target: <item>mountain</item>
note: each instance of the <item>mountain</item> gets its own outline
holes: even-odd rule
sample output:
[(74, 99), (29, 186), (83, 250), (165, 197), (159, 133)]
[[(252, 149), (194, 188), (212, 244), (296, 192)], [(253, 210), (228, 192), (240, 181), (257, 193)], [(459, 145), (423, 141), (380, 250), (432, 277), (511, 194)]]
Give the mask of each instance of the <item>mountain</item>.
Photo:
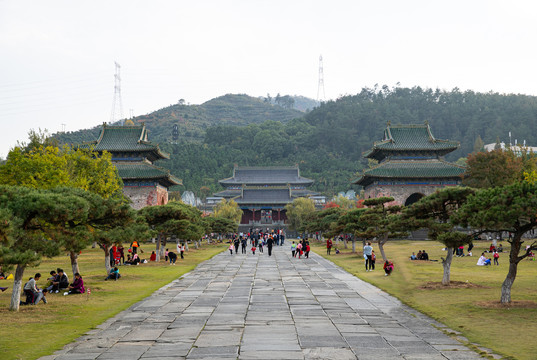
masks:
[[(184, 184), (180, 191), (190, 190), (197, 194), (201, 186), (209, 186), (214, 192), (220, 189), (218, 180), (232, 175), (233, 165), (250, 166), (289, 165), (300, 164), (301, 175), (314, 179), (313, 189), (330, 196), (351, 188), (350, 181), (369, 165), (361, 154), (372, 147), (373, 142), (381, 140), (388, 121), (394, 124), (430, 123), (432, 132), (437, 139), (459, 140), (461, 147), (447, 156), (447, 160), (454, 161), (473, 151), (476, 139), (481, 138), (486, 143), (494, 143), (498, 137), (507, 143), (509, 131), (521, 144), (525, 138), (529, 146), (537, 144), (529, 135), (537, 133), (537, 97), (517, 94), (481, 93), (470, 91), (409, 88), (383, 86), (363, 89), (357, 94), (322, 103), (306, 114), (243, 95), (227, 95), (209, 101), (201, 105), (174, 105), (135, 119), (145, 122), (151, 131), (150, 140), (161, 144), (162, 149), (172, 154), (172, 158), (159, 164), (171, 170), (173, 174), (182, 179)], [(176, 141), (170, 141), (171, 126), (179, 122), (182, 136)], [(89, 129), (85, 134), (88, 140), (94, 140), (98, 134)]]
[(312, 188), (329, 196), (351, 188), (350, 181), (369, 165), (362, 153), (371, 148), (374, 142), (382, 140), (384, 130), (388, 122), (395, 124), (422, 124), (427, 120), (436, 139), (456, 140), (461, 143), (460, 148), (445, 157), (450, 161), (455, 161), (473, 151), (476, 139), (480, 138), (486, 143), (494, 143), (498, 137), (507, 143), (509, 131), (521, 143), (525, 138), (529, 145), (537, 145), (535, 141), (527, 136), (537, 133), (537, 97), (524, 95), (491, 93), (480, 93), (469, 91), (414, 88), (390, 88), (385, 87), (364, 88), (359, 94), (342, 97), (334, 101), (325, 102), (301, 118), (294, 119), (286, 123), (272, 122), (243, 126), (221, 125), (207, 129), (205, 140), (201, 145), (183, 142), (168, 145), (167, 149), (176, 156), (162, 164), (183, 180), (186, 189), (196, 191), (203, 185), (215, 190), (221, 189), (216, 181), (232, 175), (233, 164), (246, 166), (287, 165), (300, 164), (301, 174), (316, 181)]
[[(204, 140), (206, 128), (217, 125), (229, 124), (243, 126), (253, 123), (260, 123), (268, 120), (285, 123), (290, 120), (305, 115), (300, 111), (265, 102), (261, 99), (242, 94), (228, 94), (208, 101), (200, 105), (186, 105), (182, 100), (177, 104), (166, 107), (145, 115), (139, 116), (132, 119), (135, 123), (145, 122), (149, 131), (151, 142), (171, 142), (173, 126), (177, 123), (179, 132), (179, 139), (199, 142)], [(94, 128), (64, 133), (53, 134), (62, 143), (79, 143), (96, 139), (99, 133), (100, 126)]]

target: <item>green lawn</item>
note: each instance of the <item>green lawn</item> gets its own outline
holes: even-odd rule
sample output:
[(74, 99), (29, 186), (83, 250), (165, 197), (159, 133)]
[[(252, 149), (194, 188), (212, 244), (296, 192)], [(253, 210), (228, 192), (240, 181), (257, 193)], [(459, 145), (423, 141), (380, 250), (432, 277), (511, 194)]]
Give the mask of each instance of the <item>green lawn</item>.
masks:
[(441, 262), (410, 261), (411, 252), (426, 249), (432, 259), (440, 260), (440, 256), (446, 256), (440, 243), (428, 241), (391, 241), (386, 244), (385, 248), (388, 258), (394, 262), (395, 268), (392, 276), (384, 276), (382, 259), (375, 243), (373, 245), (377, 258), (376, 270), (372, 272), (365, 272), (365, 264), (361, 249), (361, 243), (357, 244), (358, 254), (352, 254), (350, 249), (344, 250), (343, 245), (339, 246), (341, 253), (327, 256), (325, 244), (313, 244), (312, 249), (358, 277), (375, 285), (398, 298), (403, 302), (460, 332), (471, 341), (492, 349), (496, 352), (515, 359), (537, 359), (535, 347), (533, 343), (534, 336), (537, 332), (537, 306), (531, 301), (537, 301), (537, 288), (535, 280), (537, 276), (537, 261), (524, 260), (519, 264), (517, 277), (512, 290), (512, 300), (517, 301), (526, 301), (526, 307), (499, 307), (500, 288), (508, 270), (508, 258), (509, 244), (504, 241), (504, 252), (500, 254), (499, 266), (476, 267), (477, 260), (482, 251), (489, 246), (489, 242), (475, 242), (474, 257), (454, 258), (451, 269), (451, 280), (463, 282), (459, 288), (444, 288), (437, 286), (425, 286), (429, 283), (441, 281), (443, 272)]
[[(104, 254), (101, 249), (88, 249), (80, 255), (79, 266), (86, 288), (91, 288), (91, 294), (64, 296), (60, 293), (47, 295), (48, 304), (41, 303), (36, 306), (21, 306), (19, 313), (7, 311), (11, 296), (12, 281), (0, 280), (0, 286), (9, 286), (8, 290), (0, 294), (0, 315), (2, 320), (0, 330), (0, 349), (2, 349), (2, 359), (33, 359), (52, 353), (136, 302), (148, 296), (161, 287), (195, 268), (200, 262), (210, 258), (225, 249), (226, 245), (205, 245), (198, 250), (191, 248), (182, 261), (179, 256), (176, 266), (171, 266), (164, 262), (143, 264), (136, 266), (120, 266), (122, 278), (118, 281), (105, 281)], [(71, 282), (73, 277), (71, 271), (69, 256), (64, 255), (59, 257), (44, 260), (39, 267), (27, 269), (24, 275), (24, 281), (38, 272), (43, 275), (37, 286), (44, 286), (50, 271), (59, 267), (65, 270)], [(149, 257), (152, 244), (143, 246), (146, 252), (141, 257)]]

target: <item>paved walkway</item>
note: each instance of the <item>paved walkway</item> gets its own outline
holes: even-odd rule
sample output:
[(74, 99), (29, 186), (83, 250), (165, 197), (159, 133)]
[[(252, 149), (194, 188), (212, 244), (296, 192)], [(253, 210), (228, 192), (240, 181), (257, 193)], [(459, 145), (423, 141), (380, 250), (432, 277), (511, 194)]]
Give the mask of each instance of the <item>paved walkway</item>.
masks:
[(313, 254), (310, 259), (292, 259), (287, 245), (274, 251), (272, 258), (265, 254), (253, 256), (252, 254), (231, 256), (227, 251), (199, 265), (194, 271), (171, 283), (82, 337), (54, 355), (42, 359), (98, 359), (217, 359), (228, 358), (251, 359), (444, 359), (479, 359), (480, 357), (438, 329), (444, 326), (403, 305), (399, 301), (376, 288), (358, 279), (321, 257)]

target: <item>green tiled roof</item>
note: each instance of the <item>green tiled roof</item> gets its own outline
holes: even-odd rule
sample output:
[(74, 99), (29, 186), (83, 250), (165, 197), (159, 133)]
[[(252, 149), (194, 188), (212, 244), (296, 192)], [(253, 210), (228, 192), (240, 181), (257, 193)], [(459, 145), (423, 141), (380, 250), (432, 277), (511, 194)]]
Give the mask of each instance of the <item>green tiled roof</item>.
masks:
[(444, 178), (459, 178), (466, 170), (464, 167), (438, 159), (430, 159), (428, 160), (387, 160), (372, 168), (364, 171), (361, 177), (353, 181), (354, 184), (366, 186), (376, 179), (395, 179)]
[(116, 162), (114, 164), (118, 171), (119, 176), (124, 180), (138, 180), (142, 181), (147, 180), (158, 180), (163, 185), (168, 187), (174, 185), (182, 185), (182, 181), (174, 176), (167, 170), (145, 162)]
[(460, 143), (456, 141), (443, 140), (435, 139), (431, 132), (430, 126), (426, 122), (425, 124), (397, 125), (388, 125), (384, 132), (383, 140), (375, 142), (372, 149), (364, 153), (364, 157), (380, 160), (387, 156), (387, 153), (393, 154), (395, 152), (421, 151), (434, 152), (440, 155), (444, 155), (458, 148)]
[(132, 152), (151, 153), (151, 162), (160, 159), (168, 159), (169, 155), (161, 151), (157, 144), (153, 144), (147, 140), (147, 130), (144, 124), (137, 126), (111, 126), (104, 123), (99, 138), (93, 142), (95, 151), (107, 151), (112, 153), (123, 152)]

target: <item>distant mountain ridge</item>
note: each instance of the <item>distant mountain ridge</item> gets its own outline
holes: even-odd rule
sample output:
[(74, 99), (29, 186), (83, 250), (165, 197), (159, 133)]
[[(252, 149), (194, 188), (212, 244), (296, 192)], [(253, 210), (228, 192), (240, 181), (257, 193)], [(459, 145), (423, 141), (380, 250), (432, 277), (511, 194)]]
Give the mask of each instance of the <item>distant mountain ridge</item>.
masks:
[[(200, 105), (188, 105), (181, 101), (177, 104), (171, 105), (142, 116), (138, 116), (132, 119), (136, 123), (145, 123), (149, 131), (150, 140), (154, 142), (172, 142), (172, 127), (177, 123), (180, 141), (203, 141), (207, 127), (218, 125), (236, 125), (243, 126), (254, 123), (261, 123), (268, 120), (285, 123), (293, 119), (302, 117), (304, 113), (298, 110), (286, 108), (266, 102), (261, 99), (242, 94), (227, 94), (208, 101)], [(53, 134), (62, 143), (78, 143), (95, 140), (99, 133), (100, 125), (98, 127), (70, 132)]]

